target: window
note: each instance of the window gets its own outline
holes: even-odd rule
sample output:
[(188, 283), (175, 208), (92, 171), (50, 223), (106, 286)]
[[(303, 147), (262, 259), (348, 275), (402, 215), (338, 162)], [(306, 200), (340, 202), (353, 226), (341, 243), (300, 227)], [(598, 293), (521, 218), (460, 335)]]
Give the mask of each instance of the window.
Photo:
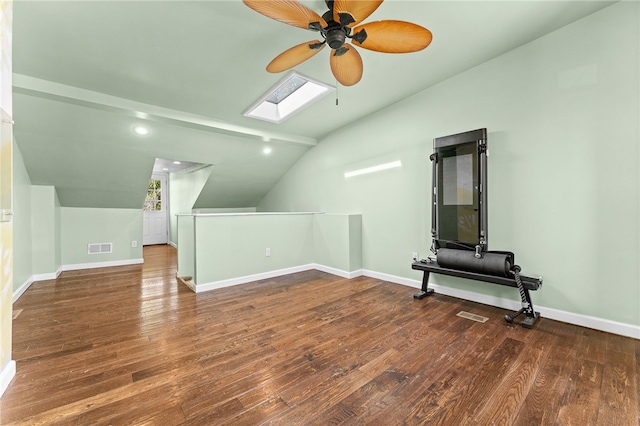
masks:
[(161, 194), (162, 190), (161, 185), (162, 185), (160, 180), (150, 179), (149, 183), (147, 195), (144, 203), (143, 210), (147, 212), (152, 211), (162, 211), (162, 203)]

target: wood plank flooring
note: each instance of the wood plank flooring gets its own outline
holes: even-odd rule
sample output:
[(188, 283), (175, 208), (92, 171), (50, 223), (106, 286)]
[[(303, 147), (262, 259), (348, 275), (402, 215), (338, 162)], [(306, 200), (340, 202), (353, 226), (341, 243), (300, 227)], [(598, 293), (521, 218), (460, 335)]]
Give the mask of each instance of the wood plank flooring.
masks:
[[(18, 372), (0, 402), (1, 425), (129, 425), (148, 424), (175, 425), (329, 425), (338, 424), (405, 425), (430, 424), (449, 425), (639, 425), (640, 341), (541, 318), (532, 331), (503, 321), (504, 310), (436, 294), (419, 302), (411, 298), (416, 289), (365, 277), (348, 280), (315, 270), (199, 294), (176, 282), (176, 251), (167, 245), (144, 247), (144, 265), (65, 272), (56, 280), (34, 283), (14, 305), (13, 352)], [(483, 324), (456, 316), (462, 310), (490, 318)]]

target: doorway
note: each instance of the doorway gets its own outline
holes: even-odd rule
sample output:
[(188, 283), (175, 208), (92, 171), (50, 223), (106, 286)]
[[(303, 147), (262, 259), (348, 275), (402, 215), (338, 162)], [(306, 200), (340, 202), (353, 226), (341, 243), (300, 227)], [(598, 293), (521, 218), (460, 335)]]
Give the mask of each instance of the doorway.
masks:
[(168, 217), (167, 212), (168, 208), (167, 185), (167, 174), (153, 174), (149, 182), (147, 194), (143, 208), (143, 245), (167, 244), (168, 240)]

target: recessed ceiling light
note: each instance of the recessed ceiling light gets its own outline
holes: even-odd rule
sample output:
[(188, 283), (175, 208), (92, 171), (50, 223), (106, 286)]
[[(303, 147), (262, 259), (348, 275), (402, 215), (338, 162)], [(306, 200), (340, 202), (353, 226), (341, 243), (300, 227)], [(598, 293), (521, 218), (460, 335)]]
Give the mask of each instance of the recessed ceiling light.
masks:
[(133, 127), (133, 131), (138, 135), (142, 136), (150, 134), (149, 133), (149, 129), (143, 126), (139, 125)]
[(177, 165), (182, 163), (179, 161), (172, 161), (174, 162), (172, 163)]
[(291, 72), (282, 80), (265, 94), (242, 114), (245, 116), (275, 123), (281, 123), (291, 116), (333, 91), (335, 87), (318, 81), (302, 75), (296, 72)]
[(271, 153), (272, 152), (272, 148), (268, 147), (265, 147), (262, 152), (263, 152), (263, 154), (267, 155)]

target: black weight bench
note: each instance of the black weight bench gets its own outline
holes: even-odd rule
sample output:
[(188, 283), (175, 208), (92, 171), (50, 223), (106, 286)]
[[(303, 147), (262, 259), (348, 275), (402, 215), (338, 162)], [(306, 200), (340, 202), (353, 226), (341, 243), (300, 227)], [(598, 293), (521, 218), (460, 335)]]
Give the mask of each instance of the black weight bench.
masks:
[[(416, 299), (421, 299), (433, 293), (435, 291), (428, 287), (429, 274), (434, 273), (481, 281), (518, 288), (515, 278), (510, 278), (460, 270), (441, 267), (436, 261), (429, 259), (412, 262), (412, 269), (423, 271), (423, 275), (421, 291), (413, 296)], [(505, 315), (505, 320), (510, 323), (518, 316), (524, 313), (525, 317), (521, 322), (522, 327), (531, 328), (540, 315), (539, 313), (534, 311), (529, 291), (534, 291), (539, 289), (542, 285), (542, 277), (522, 275), (520, 277), (523, 289), (521, 296), (523, 308), (511, 315)]]

